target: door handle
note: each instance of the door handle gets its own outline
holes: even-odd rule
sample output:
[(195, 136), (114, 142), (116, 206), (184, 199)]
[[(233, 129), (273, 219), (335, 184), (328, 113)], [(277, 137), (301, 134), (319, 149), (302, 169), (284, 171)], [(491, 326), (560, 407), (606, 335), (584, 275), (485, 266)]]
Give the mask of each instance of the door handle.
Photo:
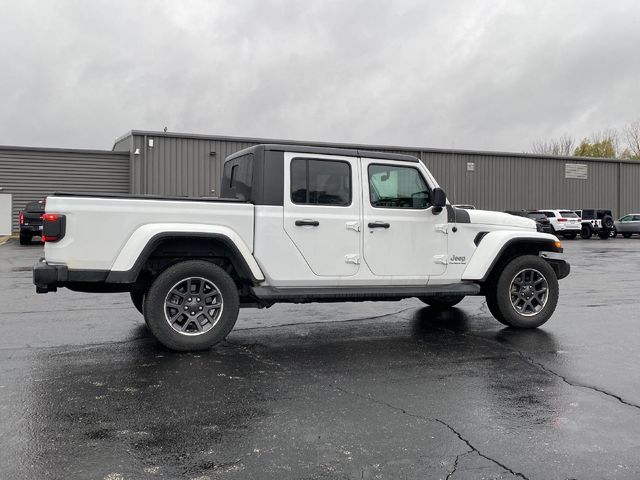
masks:
[(319, 221), (313, 220), (296, 220), (295, 223), (296, 226), (311, 226), (315, 227), (319, 226)]
[(377, 221), (379, 222), (372, 222), (368, 223), (368, 227), (371, 228), (383, 228), (387, 229), (390, 228), (390, 224), (385, 222), (381, 222)]

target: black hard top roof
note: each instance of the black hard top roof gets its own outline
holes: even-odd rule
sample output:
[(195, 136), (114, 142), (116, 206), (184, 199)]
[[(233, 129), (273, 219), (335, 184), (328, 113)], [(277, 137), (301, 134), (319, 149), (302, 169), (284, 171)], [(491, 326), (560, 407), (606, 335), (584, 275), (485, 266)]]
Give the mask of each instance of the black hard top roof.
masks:
[(352, 157), (362, 157), (378, 159), (412, 162), (419, 162), (418, 158), (410, 155), (398, 154), (355, 149), (348, 149), (310, 146), (279, 144), (262, 144), (243, 149), (229, 156), (226, 160), (230, 160), (249, 153), (261, 153), (265, 151), (274, 151), (317, 154), (328, 155), (336, 155)]

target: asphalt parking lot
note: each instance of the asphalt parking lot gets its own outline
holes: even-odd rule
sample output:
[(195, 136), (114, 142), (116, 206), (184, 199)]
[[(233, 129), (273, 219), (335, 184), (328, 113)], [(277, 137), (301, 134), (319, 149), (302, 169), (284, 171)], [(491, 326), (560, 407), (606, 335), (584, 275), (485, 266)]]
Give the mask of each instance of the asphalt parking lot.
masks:
[(228, 341), (210, 351), (197, 354), (175, 354), (156, 344), (126, 294), (98, 295), (61, 291), (55, 294), (35, 295), (29, 268), (41, 253), (41, 246), (21, 247), (14, 240), (0, 247), (0, 479), (23, 479), (286, 478), (490, 478), (565, 479), (638, 478), (640, 474), (640, 297), (640, 239), (564, 241), (573, 274), (561, 282), (561, 298), (555, 316), (541, 330), (513, 331), (492, 320), (481, 298), (469, 298), (450, 311), (436, 311), (415, 300), (391, 303), (274, 306), (267, 310), (244, 310)]

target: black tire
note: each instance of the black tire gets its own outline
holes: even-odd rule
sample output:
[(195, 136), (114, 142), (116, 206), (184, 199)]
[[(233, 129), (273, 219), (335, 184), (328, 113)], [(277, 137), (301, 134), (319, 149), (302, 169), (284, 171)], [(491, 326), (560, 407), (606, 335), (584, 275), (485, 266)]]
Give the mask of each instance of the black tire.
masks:
[(449, 308), (454, 306), (461, 302), (465, 297), (462, 295), (451, 295), (449, 296), (427, 297), (419, 297), (419, 300), (426, 304), (435, 308)]
[(614, 226), (614, 220), (611, 216), (607, 215), (604, 215), (601, 221), (601, 224), (604, 229), (609, 230), (613, 228)]
[[(195, 351), (207, 349), (225, 339), (235, 324), (238, 316), (239, 306), (238, 290), (232, 278), (221, 268), (207, 261), (195, 260), (181, 262), (170, 267), (158, 276), (149, 289), (144, 301), (144, 315), (148, 326), (158, 341), (168, 348), (178, 351)], [(190, 281), (199, 286), (200, 290), (183, 293), (176, 293), (182, 285)], [(215, 293), (205, 293), (203, 283), (215, 288)], [(212, 298), (218, 299), (219, 307), (206, 303), (207, 298), (213, 302)], [(167, 316), (170, 312), (176, 319), (172, 325)], [(185, 330), (181, 333), (175, 329), (183, 327)], [(200, 319), (205, 320), (205, 327), (201, 325)], [(170, 302), (170, 294), (176, 296)], [(180, 305), (179, 309), (170, 305)], [(186, 307), (182, 313), (182, 304)], [(184, 294), (184, 298), (177, 297)], [(193, 298), (193, 302), (186, 301)], [(208, 312), (202, 311), (204, 307)], [(198, 314), (198, 309), (203, 312)], [(197, 332), (192, 330), (197, 327)]]
[(629, 238), (633, 235), (630, 233), (622, 233), (622, 235), (623, 237), (628, 239)]
[(21, 233), (19, 237), (19, 241), (20, 245), (27, 245), (32, 243), (32, 238), (30, 235)]
[(593, 233), (591, 226), (587, 225), (583, 225), (580, 234), (581, 238), (586, 240), (591, 238)]
[(565, 239), (569, 239), (572, 240), (576, 238), (577, 236), (577, 232), (572, 232), (570, 233), (564, 233), (563, 235)]
[[(502, 323), (515, 328), (536, 328), (544, 324), (552, 315), (556, 307), (559, 295), (559, 289), (557, 277), (552, 267), (542, 258), (531, 255), (525, 255), (514, 259), (505, 266), (498, 276), (495, 284), (487, 287), (487, 304), (494, 317)], [(517, 309), (517, 303), (525, 300), (516, 296), (512, 304), (512, 287), (517, 278), (525, 272), (535, 272), (535, 277), (531, 276), (531, 282), (543, 278), (547, 286), (546, 294), (542, 302), (536, 301), (537, 305), (533, 306), (533, 300), (529, 300), (529, 304), (534, 311), (525, 313)], [(538, 290), (532, 286), (532, 290), (523, 290), (524, 293), (531, 293), (539, 296)], [(525, 303), (521, 310), (527, 308)], [(529, 284), (520, 284), (525, 287)]]
[(615, 225), (610, 231), (610, 236), (611, 238), (615, 238), (616, 237), (618, 233), (616, 227), (615, 229)]
[(141, 314), (144, 314), (143, 304), (144, 304), (145, 291), (141, 291), (137, 290), (135, 291), (131, 291), (130, 294), (131, 299), (134, 306)]
[(598, 237), (601, 239), (606, 240), (610, 238), (610, 231), (607, 229), (601, 229), (598, 233)]

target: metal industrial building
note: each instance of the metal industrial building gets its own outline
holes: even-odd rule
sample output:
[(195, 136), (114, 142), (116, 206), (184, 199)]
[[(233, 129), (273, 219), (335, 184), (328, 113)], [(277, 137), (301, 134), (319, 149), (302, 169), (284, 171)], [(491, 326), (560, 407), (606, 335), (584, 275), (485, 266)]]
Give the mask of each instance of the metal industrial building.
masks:
[(640, 209), (640, 162), (576, 157), (549, 157), (527, 154), (373, 145), (363, 145), (248, 138), (133, 130), (116, 140), (112, 151), (17, 147), (0, 147), (0, 196), (12, 195), (12, 228), (17, 231), (19, 210), (29, 201), (41, 198), (56, 190), (77, 192), (146, 194), (190, 196), (211, 196), (218, 192), (223, 160), (229, 155), (241, 149), (261, 143), (277, 143), (352, 148), (409, 154), (417, 157), (427, 165), (447, 193), (451, 203), (472, 204), (479, 208), (495, 210), (549, 208), (610, 208), (616, 216)]

